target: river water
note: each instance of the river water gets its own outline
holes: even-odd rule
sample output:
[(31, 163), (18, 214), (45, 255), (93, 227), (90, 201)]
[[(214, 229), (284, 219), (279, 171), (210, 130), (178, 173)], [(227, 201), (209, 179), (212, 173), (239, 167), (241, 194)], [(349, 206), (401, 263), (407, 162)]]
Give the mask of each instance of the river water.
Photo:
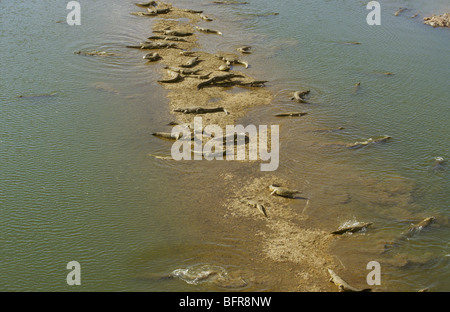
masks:
[[(267, 268), (253, 265), (246, 241), (237, 231), (224, 231), (214, 214), (226, 193), (218, 176), (225, 171), (239, 175), (254, 172), (254, 168), (232, 163), (200, 162), (164, 162), (148, 157), (149, 153), (166, 153), (169, 145), (149, 135), (172, 120), (164, 90), (156, 82), (160, 74), (123, 46), (141, 41), (150, 35), (153, 19), (135, 17), (128, 13), (137, 10), (132, 1), (101, 1), (81, 3), (81, 26), (69, 26), (64, 22), (68, 12), (65, 1), (26, 1), (27, 11), (19, 1), (0, 1), (1, 57), (0, 132), (1, 290), (20, 291), (68, 291), (66, 263), (76, 260), (82, 267), (82, 291), (197, 291), (222, 289), (207, 283), (191, 284), (179, 279), (164, 279), (160, 277), (175, 270), (210, 265), (229, 271), (256, 271), (255, 276), (262, 276)], [(367, 26), (366, 19), (368, 12), (365, 1), (332, 3), (328, 1), (250, 1), (244, 5), (214, 5), (204, 1), (180, 1), (172, 2), (176, 6), (202, 9), (214, 19), (214, 28), (225, 29), (223, 36), (200, 36), (199, 42), (206, 51), (233, 51), (238, 45), (251, 44), (254, 52), (245, 58), (253, 65), (247, 70), (250, 75), (269, 82), (268, 86), (275, 96), (271, 106), (253, 108), (241, 123), (280, 124), (281, 153), (278, 173), (303, 189), (311, 200), (307, 213), (313, 226), (328, 231), (340, 225), (357, 221), (374, 222), (374, 230), (358, 235), (348, 235), (335, 242), (331, 249), (347, 270), (365, 276), (368, 261), (381, 262), (383, 290), (414, 291), (426, 287), (436, 291), (450, 291), (449, 260), (449, 167), (434, 168), (435, 157), (449, 158), (449, 104), (448, 71), (450, 44), (448, 29), (434, 29), (422, 23), (423, 16), (450, 11), (448, 1), (381, 1), (381, 26)], [(432, 215), (438, 219), (431, 229), (403, 243), (399, 252), (380, 254), (380, 242), (392, 240), (411, 224)], [(282, 281), (257, 280), (233, 290), (290, 290)], [(383, 135), (392, 136), (391, 142), (353, 150), (344, 149), (342, 145)], [(269, 116), (278, 111), (299, 109), (309, 112), (303, 119), (276, 120)], [(288, 97), (294, 90), (311, 88), (311, 105), (294, 104)], [(114, 57), (85, 57), (72, 53), (80, 50), (103, 50), (120, 54)], [(398, 16), (393, 13), (404, 5), (409, 9)], [(345, 127), (335, 133), (315, 130)], [(355, 82), (360, 82), (359, 91), (354, 90)], [(292, 209), (303, 209), (294, 202)]]

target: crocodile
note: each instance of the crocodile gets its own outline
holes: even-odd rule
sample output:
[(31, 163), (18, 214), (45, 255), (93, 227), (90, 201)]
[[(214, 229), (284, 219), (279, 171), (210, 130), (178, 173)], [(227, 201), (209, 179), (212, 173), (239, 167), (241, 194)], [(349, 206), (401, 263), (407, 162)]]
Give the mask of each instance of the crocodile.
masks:
[(197, 89), (199, 90), (207, 86), (216, 84), (216, 83), (229, 80), (236, 77), (241, 77), (243, 78), (244, 76), (237, 74), (223, 74), (225, 75), (220, 75), (214, 76), (207, 80), (197, 85)]
[(217, 30), (195, 26), (195, 28), (199, 31), (204, 33), (208, 33), (222, 35), (222, 32), (221, 32)]
[(331, 277), (329, 282), (333, 282), (336, 286), (337, 285), (340, 292), (368, 292), (372, 290), (370, 288), (364, 289), (358, 289), (351, 286), (333, 271), (334, 270), (328, 269), (328, 271)]
[(201, 14), (200, 13), (199, 17), (204, 20), (207, 21), (212, 21), (214, 20), (205, 15)]
[(163, 83), (174, 83), (179, 82), (183, 80), (183, 77), (178, 73), (173, 73), (172, 78), (171, 78), (164, 80), (158, 80), (158, 82)]
[(186, 114), (202, 114), (218, 112), (224, 112), (227, 114), (228, 114), (227, 110), (225, 108), (221, 107), (210, 108), (196, 107), (190, 107), (186, 108), (179, 108), (172, 110), (175, 112), (180, 112)]
[(293, 198), (297, 197), (295, 195), (301, 192), (300, 191), (290, 189), (274, 184), (273, 184), (269, 186), (270, 192), (271, 190), (271, 195), (276, 195), (289, 198)]
[(374, 223), (368, 222), (370, 223), (363, 223), (363, 224), (346, 227), (332, 232), (330, 234), (341, 235), (345, 233), (355, 233), (364, 230), (368, 227), (372, 225)]
[(184, 9), (183, 9), (181, 10), (184, 12), (196, 14), (200, 14), (204, 12), (201, 10)]
[(281, 113), (275, 114), (275, 117), (290, 117), (299, 116), (299, 117), (303, 116), (307, 114), (306, 112), (289, 112), (285, 113)]
[(307, 101), (303, 98), (310, 93), (310, 90), (305, 90), (307, 91), (298, 91), (294, 92), (293, 97), (290, 99), (292, 100), (296, 99), (295, 100), (300, 103), (307, 103)]
[(179, 49), (179, 48), (176, 43), (158, 42), (143, 42), (139, 44), (141, 45), (129, 45), (125, 47), (129, 48), (146, 49), (155, 49), (172, 48)]
[(266, 218), (267, 216), (267, 214), (264, 206), (256, 201), (252, 200), (247, 200), (243, 202), (254, 208), (257, 208)]
[(153, 40), (163, 40), (172, 41), (187, 42), (187, 40), (183, 38), (175, 36), (170, 36), (158, 35), (154, 35), (149, 37), (146, 39)]
[(356, 142), (345, 146), (349, 149), (358, 149), (366, 146), (370, 144), (377, 143), (384, 143), (393, 138), (389, 136), (382, 136), (384, 137), (374, 139), (370, 138), (368, 140), (360, 142)]
[(180, 67), (189, 68), (193, 67), (200, 63), (201, 61), (198, 56), (196, 57), (195, 57), (189, 60), (184, 64), (180, 65)]
[(139, 16), (152, 17), (157, 15), (156, 13), (144, 12), (131, 12), (130, 14), (132, 15)]
[(155, 6), (157, 5), (156, 1), (150, 1), (146, 3), (135, 3), (136, 6), (146, 8), (151, 6)]
[(149, 53), (143, 56), (143, 59), (145, 59), (149, 61), (150, 62), (156, 61), (162, 58), (161, 57), (159, 54), (155, 52), (156, 53)]

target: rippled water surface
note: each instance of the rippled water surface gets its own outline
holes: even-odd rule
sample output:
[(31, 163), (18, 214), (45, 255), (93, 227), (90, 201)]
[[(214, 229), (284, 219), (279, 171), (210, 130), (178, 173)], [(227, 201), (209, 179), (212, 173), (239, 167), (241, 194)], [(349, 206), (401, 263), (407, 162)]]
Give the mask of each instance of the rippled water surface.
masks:
[[(128, 13), (137, 10), (132, 1), (113, 0), (82, 3), (82, 26), (69, 26), (65, 22), (67, 12), (64, 1), (27, 1), (27, 11), (16, 1), (0, 1), (1, 52), (0, 137), (1, 284), (0, 290), (45, 290), (66, 291), (66, 264), (73, 260), (81, 262), (83, 290), (191, 291), (216, 290), (286, 290), (283, 282), (271, 277), (259, 283), (244, 283), (236, 276), (264, 275), (265, 268), (254, 265), (246, 240), (237, 229), (221, 230), (218, 198), (225, 195), (219, 174), (227, 172), (243, 175), (254, 169), (235, 164), (200, 162), (163, 162), (147, 155), (168, 153), (170, 145), (151, 136), (151, 132), (171, 129), (166, 124), (172, 120), (164, 90), (156, 83), (159, 64), (144, 64), (141, 51), (123, 47), (141, 41), (150, 35), (152, 19), (134, 17)], [(362, 1), (281, 1), (252, 0), (246, 5), (214, 5), (204, 1), (174, 1), (174, 5), (205, 10), (214, 20), (214, 28), (226, 30), (223, 36), (199, 36), (199, 41), (205, 51), (233, 51), (238, 45), (251, 44), (254, 52), (245, 58), (251, 63), (248, 74), (267, 81), (275, 96), (271, 106), (254, 108), (242, 122), (280, 124), (281, 154), (279, 173), (301, 187), (312, 200), (307, 212), (313, 225), (326, 230), (351, 222), (374, 222), (374, 230), (360, 235), (346, 236), (332, 247), (346, 267), (354, 267), (356, 272), (367, 272), (365, 265), (372, 260), (382, 262), (384, 289), (414, 291), (426, 287), (440, 291), (450, 291), (449, 260), (449, 164), (433, 168), (435, 156), (449, 159), (449, 79), (450, 32), (446, 29), (434, 29), (422, 24), (423, 16), (450, 11), (448, 1), (382, 1), (382, 25), (369, 27), (366, 22), (366, 3)], [(402, 244), (400, 249), (386, 254), (379, 253), (380, 242), (392, 240), (411, 224), (431, 215), (437, 217), (437, 225)], [(392, 136), (391, 142), (348, 151), (343, 145), (382, 136)], [(288, 99), (294, 90), (311, 88), (311, 105), (296, 104)], [(273, 113), (300, 109), (309, 113), (301, 119), (274, 120)], [(72, 53), (80, 50), (102, 50), (118, 54), (111, 57), (86, 57)], [(199, 280), (185, 273), (204, 272), (206, 267), (218, 273)], [(405, 5), (407, 11), (396, 17), (394, 12)], [(344, 126), (342, 131), (321, 131)], [(174, 273), (184, 272), (183, 278), (173, 277)]]

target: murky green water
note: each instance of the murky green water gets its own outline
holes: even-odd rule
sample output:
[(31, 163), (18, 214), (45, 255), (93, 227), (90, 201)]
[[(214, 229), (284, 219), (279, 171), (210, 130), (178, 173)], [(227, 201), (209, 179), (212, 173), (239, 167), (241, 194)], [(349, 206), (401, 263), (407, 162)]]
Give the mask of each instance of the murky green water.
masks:
[[(233, 164), (194, 162), (190, 164), (157, 161), (146, 154), (167, 152), (168, 145), (150, 136), (151, 132), (161, 130), (171, 119), (164, 90), (157, 85), (155, 66), (143, 63), (139, 51), (128, 51), (125, 47), (149, 36), (152, 20), (128, 15), (136, 9), (132, 1), (117, 1), (82, 3), (82, 26), (71, 26), (58, 22), (66, 19), (66, 3), (58, 1), (28, 1), (26, 11), (15, 1), (0, 2), (1, 48), (0, 142), (1, 290), (66, 290), (67, 262), (79, 260), (82, 270), (82, 290), (191, 291), (217, 289), (209, 285), (190, 285), (181, 280), (160, 280), (160, 275), (193, 265), (212, 264), (232, 270), (251, 267), (249, 252), (245, 247), (245, 238), (214, 225), (218, 218), (204, 212), (218, 210), (213, 200), (222, 194), (220, 179), (214, 178), (224, 171), (242, 173), (242, 168)], [(184, 7), (202, 8), (215, 18), (214, 27), (228, 30), (223, 37), (201, 37), (200, 42), (207, 51), (232, 50), (240, 44), (251, 43), (255, 52), (247, 57), (250, 63), (249, 74), (271, 82), (269, 86), (276, 95), (272, 106), (253, 109), (244, 121), (255, 123), (275, 122), (267, 117), (281, 109), (298, 110), (298, 105), (287, 99), (293, 90), (308, 88), (312, 90), (311, 104), (302, 108), (310, 114), (300, 122), (290, 120), (281, 122), (282, 155), (278, 172), (303, 187), (312, 200), (308, 212), (316, 226), (327, 230), (350, 220), (375, 222), (374, 231), (340, 240), (335, 247), (344, 264), (359, 273), (366, 272), (365, 266), (371, 259), (382, 262), (383, 281), (388, 289), (412, 291), (426, 287), (440, 291), (450, 290), (448, 236), (449, 169), (432, 171), (433, 158), (440, 156), (450, 158), (449, 141), (448, 69), (450, 46), (448, 30), (423, 26), (421, 19), (429, 14), (449, 12), (448, 2), (441, 0), (431, 3), (424, 1), (382, 3), (382, 26), (366, 25), (366, 2), (323, 3), (316, 1), (253, 1), (248, 5), (220, 6), (188, 1), (173, 2)], [(438, 217), (438, 225), (402, 246), (401, 252), (380, 256), (379, 243), (393, 238), (414, 222), (430, 215)], [(388, 134), (394, 139), (387, 144), (352, 151), (336, 147), (334, 143), (349, 143)], [(79, 50), (107, 50), (121, 55), (107, 58), (85, 57), (72, 53)], [(276, 286), (256, 283), (243, 289), (258, 290), (277, 290)], [(324, 134), (313, 129), (345, 126), (343, 131)], [(411, 9), (398, 17), (392, 14), (402, 5)], [(416, 261), (400, 268), (394, 265), (404, 258)], [(355, 82), (361, 82), (360, 91), (354, 92)], [(360, 45), (342, 44), (349, 41), (359, 41)], [(52, 96), (18, 97), (54, 93)], [(409, 17), (417, 12), (421, 13), (415, 20)]]

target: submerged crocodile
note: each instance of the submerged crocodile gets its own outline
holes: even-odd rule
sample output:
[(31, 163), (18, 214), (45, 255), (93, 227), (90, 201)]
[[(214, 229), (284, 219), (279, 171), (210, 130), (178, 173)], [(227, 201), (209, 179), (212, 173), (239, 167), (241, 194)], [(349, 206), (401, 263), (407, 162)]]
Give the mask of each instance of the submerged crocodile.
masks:
[(156, 15), (161, 14), (166, 14), (170, 12), (171, 10), (171, 8), (156, 9), (152, 8), (147, 8), (147, 9), (149, 13), (158, 14)]
[(287, 112), (285, 113), (281, 113), (275, 114), (275, 117), (291, 117), (298, 116), (300, 117), (306, 115), (308, 114), (305, 112)]
[(161, 57), (158, 53), (154, 52), (156, 53), (149, 53), (143, 56), (143, 59), (145, 59), (151, 62), (157, 61), (157, 60), (161, 59)]
[(187, 42), (187, 40), (181, 37), (174, 36), (158, 35), (154, 35), (149, 37), (146, 39), (153, 40), (163, 40), (172, 41)]
[(345, 146), (349, 149), (358, 149), (366, 146), (370, 144), (379, 143), (384, 143), (393, 138), (389, 136), (382, 136), (384, 137), (374, 139), (370, 138), (368, 140), (360, 142), (356, 142)]
[(89, 56), (119, 56), (119, 54), (114, 53), (110, 52), (100, 51), (77, 51), (73, 53), (75, 54)]
[(243, 54), (249, 54), (251, 53), (250, 49), (251, 51), (251, 46), (245, 46), (241, 47), (238, 47), (237, 50), (238, 51)]
[(390, 251), (393, 247), (398, 247), (401, 242), (409, 239), (413, 237), (424, 229), (429, 228), (436, 220), (437, 219), (433, 216), (424, 219), (416, 224), (411, 225), (406, 233), (403, 233), (397, 238), (392, 242), (389, 242), (384, 245), (384, 249), (383, 253)]
[(191, 32), (185, 32), (173, 30), (167, 29), (163, 29), (165, 30), (154, 30), (155, 33), (161, 33), (168, 36), (175, 36), (180, 37), (191, 36), (194, 34)]
[(166, 66), (163, 68), (167, 69), (171, 70), (171, 71), (179, 73), (185, 75), (194, 75), (198, 73), (202, 69), (197, 69), (181, 68), (169, 66)]
[(189, 60), (184, 64), (180, 65), (180, 67), (189, 68), (193, 67), (200, 63), (201, 61), (198, 56), (195, 57)]
[(129, 45), (125, 47), (129, 48), (146, 49), (167, 49), (171, 48), (180, 49), (177, 45), (176, 43), (160, 42), (143, 42), (138, 45)]
[(230, 56), (216, 55), (214, 55), (218, 58), (226, 62), (227, 65), (236, 64), (245, 66), (246, 69), (247, 67), (248, 69), (249, 65), (247, 62), (239, 60), (237, 57)]
[(364, 230), (368, 227), (372, 225), (374, 223), (368, 222), (370, 223), (363, 223), (363, 224), (346, 227), (343, 228), (335, 231), (331, 232), (331, 234), (340, 235), (346, 233), (355, 233)]

